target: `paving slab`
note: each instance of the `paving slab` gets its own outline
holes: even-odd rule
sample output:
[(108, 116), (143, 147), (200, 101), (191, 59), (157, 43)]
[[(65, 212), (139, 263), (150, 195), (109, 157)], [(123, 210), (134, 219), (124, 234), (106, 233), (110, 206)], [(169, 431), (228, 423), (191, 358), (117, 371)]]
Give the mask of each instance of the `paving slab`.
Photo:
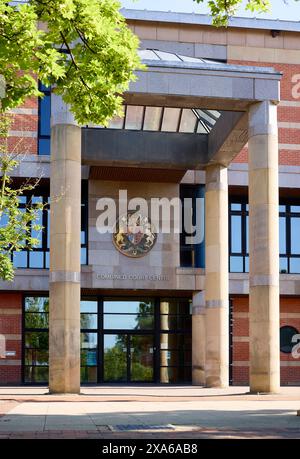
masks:
[[(6, 402), (6, 413), (0, 419), (0, 438), (63, 438), (165, 438), (200, 438), (300, 438), (300, 416), (296, 416), (300, 406), (300, 388), (283, 388), (281, 394), (271, 395), (249, 395), (247, 388), (211, 389), (202, 389), (198, 387), (147, 387), (143, 386), (105, 387), (82, 388), (82, 395), (68, 395), (52, 396), (47, 393), (47, 388), (0, 388), (0, 409)], [(129, 426), (125, 432), (115, 426)], [(173, 425), (172, 432), (163, 426)], [(154, 428), (161, 425), (161, 430)]]

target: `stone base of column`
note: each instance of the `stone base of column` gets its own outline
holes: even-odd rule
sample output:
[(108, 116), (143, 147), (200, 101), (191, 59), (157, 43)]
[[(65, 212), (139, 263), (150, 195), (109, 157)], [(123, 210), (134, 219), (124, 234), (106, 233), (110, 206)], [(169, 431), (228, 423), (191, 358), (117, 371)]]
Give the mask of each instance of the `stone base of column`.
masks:
[(80, 283), (67, 282), (55, 282), (50, 284), (49, 293), (52, 306), (51, 305), (49, 321), (51, 322), (49, 334), (49, 390), (50, 394), (80, 394), (80, 313), (78, 310), (80, 303)]
[(205, 311), (205, 292), (198, 292), (193, 295), (192, 322), (192, 384), (199, 386), (205, 386), (206, 382), (205, 369), (206, 339)]

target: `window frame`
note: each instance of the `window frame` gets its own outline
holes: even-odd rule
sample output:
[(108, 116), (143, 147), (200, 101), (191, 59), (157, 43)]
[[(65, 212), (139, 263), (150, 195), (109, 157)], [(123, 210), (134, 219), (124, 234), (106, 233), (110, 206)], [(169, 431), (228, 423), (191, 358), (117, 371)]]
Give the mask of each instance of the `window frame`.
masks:
[[(41, 156), (48, 156), (48, 154), (41, 153), (40, 139), (41, 140), (48, 140), (50, 145), (51, 139), (51, 133), (47, 135), (41, 133), (42, 117), (43, 116), (42, 111), (42, 99), (40, 96), (38, 99), (38, 155)], [(51, 87), (47, 87), (40, 82), (39, 81), (38, 87), (39, 85), (39, 89), (43, 94), (44, 92), (44, 98), (49, 96), (50, 110), (50, 116), (51, 114)], [(51, 148), (49, 145), (49, 155), (51, 154)], [(50, 124), (50, 117), (49, 119), (49, 126)]]
[[(228, 211), (229, 217), (229, 273), (246, 273), (250, 272), (246, 268), (246, 260), (249, 255), (246, 249), (247, 243), (247, 218), (249, 215), (249, 208), (247, 211), (248, 200), (246, 196), (229, 196), (229, 207)], [(279, 207), (278, 212), (278, 224), (279, 222), (279, 218), (285, 218), (285, 239), (286, 253), (279, 253), (279, 259), (287, 259), (287, 270), (280, 269), (280, 274), (300, 274), (300, 268), (299, 272), (291, 271), (291, 260), (299, 259), (300, 264), (300, 253), (298, 254), (292, 253), (291, 240), (291, 218), (300, 218), (300, 213), (292, 212), (290, 210), (292, 206), (300, 206), (300, 199), (294, 198), (288, 199), (279, 199), (279, 206), (284, 206), (285, 206), (285, 211), (281, 211)], [(231, 247), (232, 223), (231, 217), (235, 215), (240, 215), (242, 219), (242, 229), (241, 238), (242, 248), (241, 252), (232, 252)], [(243, 258), (243, 271), (231, 271), (231, 257), (235, 257), (234, 256)], [(243, 210), (239, 211), (231, 210), (231, 204), (236, 204), (241, 204)]]
[[(50, 253), (50, 242), (48, 248), (48, 239), (50, 241), (50, 223), (48, 216), (50, 211), (49, 198), (50, 200), (50, 185), (44, 185), (22, 195), (22, 197), (26, 197), (26, 203), (19, 203), (19, 207), (24, 209), (26, 208), (26, 204), (32, 197), (42, 197), (45, 207), (42, 212), (42, 225), (43, 229), (41, 230), (42, 234), (41, 239), (42, 242), (41, 247), (34, 247), (30, 250), (25, 249), (19, 252), (14, 251), (11, 255), (11, 260), (14, 261), (14, 254), (25, 252), (26, 254), (26, 266), (13, 266), (17, 269), (49, 269), (49, 263), (47, 260), (47, 253), (49, 259)], [(85, 251), (85, 263), (83, 263), (81, 259), (81, 265), (88, 265), (89, 261), (89, 253), (88, 247), (89, 243), (88, 238), (88, 180), (82, 180), (81, 207), (81, 232), (85, 232), (85, 239), (84, 243), (81, 243), (81, 254), (84, 249)], [(39, 253), (43, 253), (43, 266), (34, 267), (30, 266), (30, 254), (35, 252)]]

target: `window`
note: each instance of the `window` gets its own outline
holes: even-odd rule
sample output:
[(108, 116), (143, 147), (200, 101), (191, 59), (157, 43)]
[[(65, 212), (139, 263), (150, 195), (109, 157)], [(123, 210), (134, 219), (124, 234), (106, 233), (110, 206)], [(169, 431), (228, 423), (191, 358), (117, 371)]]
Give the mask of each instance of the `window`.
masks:
[[(28, 196), (21, 196), (19, 200), (20, 204), (20, 208), (25, 210), (26, 206), (31, 202), (33, 205), (37, 203), (42, 203), (46, 206), (40, 212), (36, 223), (44, 229), (37, 231), (32, 227), (31, 236), (38, 240), (37, 244), (30, 250), (25, 250), (13, 253), (12, 255), (13, 263), (15, 268), (31, 268), (48, 269), (50, 260), (49, 254), (50, 244), (50, 207), (48, 204), (50, 200), (49, 195), (49, 188), (36, 190), (36, 196), (26, 195)], [(82, 192), (81, 215), (81, 264), (83, 265), (88, 264), (88, 185), (87, 181), (82, 181)]]
[(190, 302), (185, 299), (161, 299), (160, 304), (160, 327), (161, 331), (160, 336), (160, 383), (182, 383), (191, 381), (191, 362), (192, 358), (191, 332), (191, 323), (192, 319)]
[(44, 93), (44, 97), (39, 99), (38, 111), (39, 115), (38, 130), (38, 155), (50, 155), (51, 123), (50, 124), (51, 112), (51, 91), (50, 87), (47, 87), (41, 83), (39, 83), (39, 90)]
[(49, 314), (49, 299), (46, 297), (26, 297), (24, 307), (24, 365), (23, 369), (24, 373), (24, 381), (32, 383), (47, 383), (48, 379), (48, 367), (49, 357), (48, 352), (49, 347), (48, 334), (49, 322), (48, 318)]
[[(80, 304), (80, 314), (81, 328), (80, 332), (81, 378), (81, 383), (120, 382), (144, 382), (179, 383), (191, 383), (191, 329), (192, 325), (191, 302), (188, 298), (121, 298), (83, 297)], [(31, 384), (46, 384), (48, 380), (49, 353), (49, 301), (48, 297), (25, 296), (24, 302), (23, 373), (23, 382)]]
[(244, 201), (233, 200), (229, 205), (229, 260), (230, 272), (249, 272), (249, 259), (248, 236), (248, 204)]
[[(289, 202), (281, 202), (279, 208), (279, 241), (280, 263), (280, 273), (293, 273), (300, 274), (300, 204), (291, 201)], [(231, 198), (229, 205), (229, 251), (230, 255), (229, 262), (229, 268), (230, 272), (249, 272), (249, 247), (248, 224), (249, 213), (248, 210), (248, 204), (245, 199)]]
[(138, 301), (140, 300), (134, 301), (133, 300), (127, 301), (105, 300), (103, 304), (103, 328), (109, 330), (117, 330), (121, 329), (130, 330), (150, 330), (154, 328), (154, 304), (152, 300)]
[[(182, 202), (182, 230), (180, 234), (180, 266), (185, 267), (204, 268), (205, 264), (205, 254), (204, 249), (205, 245), (204, 238), (204, 199), (205, 189), (204, 185), (180, 185), (180, 198)], [(197, 242), (199, 236), (202, 241), (198, 243), (189, 243), (188, 238), (194, 239), (195, 242)], [(197, 228), (192, 232), (192, 228)]]
[(86, 299), (81, 301), (80, 309), (81, 329), (81, 383), (97, 383), (98, 350), (98, 303), (97, 299)]
[(297, 329), (295, 327), (289, 326), (282, 326), (280, 329), (280, 351), (284, 353), (289, 354), (291, 353), (293, 348), (296, 344), (296, 342), (293, 342), (293, 337), (299, 333)]
[(36, 191), (36, 196), (29, 195), (20, 197), (19, 202), (20, 202), (19, 207), (25, 211), (26, 207), (32, 203), (33, 206), (38, 203), (42, 203), (45, 207), (39, 211), (36, 223), (44, 229), (36, 231), (33, 227), (31, 230), (31, 236), (37, 240), (37, 244), (30, 250), (17, 251), (13, 252), (12, 257), (13, 263), (15, 268), (38, 268), (42, 269), (49, 268), (49, 252), (50, 236), (49, 232), (50, 224), (50, 212), (48, 203), (49, 201), (49, 190), (41, 189)]
[(291, 203), (280, 205), (279, 212), (280, 243), (280, 273), (300, 273), (300, 205), (293, 205)]

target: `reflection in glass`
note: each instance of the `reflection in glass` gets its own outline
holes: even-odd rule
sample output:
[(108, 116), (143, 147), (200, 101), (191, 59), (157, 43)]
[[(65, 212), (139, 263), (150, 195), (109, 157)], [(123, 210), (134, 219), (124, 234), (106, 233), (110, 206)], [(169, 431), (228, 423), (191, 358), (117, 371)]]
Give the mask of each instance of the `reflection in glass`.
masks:
[(122, 330), (120, 329), (129, 330), (153, 329), (154, 325), (154, 315), (128, 314), (104, 314), (104, 329), (113, 330)]
[(92, 367), (86, 366), (88, 367), (81, 367), (80, 376), (81, 374), (81, 382), (84, 383), (96, 383), (97, 381), (97, 367)]
[[(124, 120), (124, 116), (115, 116), (109, 123), (108, 128), (113, 129), (121, 129), (123, 128)], [(124, 106), (123, 106), (122, 109), (124, 113)]]
[(141, 130), (142, 126), (143, 115), (144, 107), (142, 106), (132, 106), (128, 105), (127, 108), (126, 112), (125, 125), (125, 129), (134, 130)]
[(28, 312), (48, 312), (49, 310), (49, 298), (47, 297), (26, 297), (25, 300), (25, 311)]
[(195, 115), (191, 109), (183, 109), (181, 118), (179, 131), (185, 133), (194, 133), (196, 127), (197, 119)]
[(184, 300), (178, 299), (162, 299), (160, 303), (160, 313), (163, 314), (171, 314), (186, 315), (190, 314), (190, 304), (188, 300), (182, 299)]
[(241, 256), (230, 256), (230, 272), (243, 272), (243, 257)]
[(96, 366), (97, 364), (97, 350), (81, 350), (81, 366)]
[(35, 366), (39, 365), (40, 366), (47, 366), (48, 364), (49, 359), (48, 350), (30, 349), (25, 349), (25, 365)]
[(165, 108), (164, 111), (162, 126), (161, 130), (165, 132), (176, 132), (178, 128), (179, 119), (180, 113), (180, 109), (176, 108)]
[(285, 257), (280, 257), (279, 261), (280, 265), (280, 273), (287, 273), (288, 271), (288, 259)]
[(126, 313), (135, 314), (154, 314), (154, 301), (152, 300), (135, 301), (135, 300), (128, 301), (108, 300), (104, 300), (103, 307), (104, 313), (113, 313), (128, 314)]
[(160, 338), (161, 345), (160, 346), (161, 350), (178, 350), (180, 349), (185, 351), (190, 350), (191, 350), (191, 334), (177, 333), (161, 333)]
[(24, 376), (25, 380), (25, 382), (32, 383), (47, 383), (48, 381), (48, 371), (49, 373), (48, 367), (44, 366), (25, 366)]
[(25, 348), (30, 348), (48, 350), (49, 346), (48, 331), (44, 331), (46, 332), (26, 332), (25, 335)]
[(231, 210), (234, 211), (241, 211), (242, 209), (242, 204), (238, 203), (231, 203), (230, 206)]
[(84, 332), (82, 333), (81, 334), (81, 349), (96, 349), (97, 347), (97, 333), (91, 332)]
[(84, 314), (81, 313), (80, 317), (81, 329), (97, 329), (98, 322), (98, 318), (97, 314), (88, 314), (84, 313)]
[(286, 218), (284, 217), (280, 217), (279, 220), (279, 236), (280, 250), (280, 254), (286, 254)]
[(294, 254), (300, 254), (300, 218), (292, 217), (291, 218), (291, 253)]
[(296, 274), (300, 273), (300, 258), (290, 258), (290, 273), (294, 273)]
[(97, 313), (98, 306), (98, 302), (95, 300), (81, 300), (80, 305), (80, 312), (83, 313)]
[(191, 371), (191, 367), (161, 367), (160, 372), (161, 379), (161, 383), (168, 383), (172, 384), (181, 383), (190, 383), (192, 379)]
[(14, 252), (13, 255), (13, 264), (15, 268), (26, 268), (27, 266), (27, 252), (25, 251), (20, 251), (18, 252)]
[(160, 124), (162, 112), (162, 107), (146, 107), (145, 113), (144, 124), (143, 129), (146, 131), (158, 131), (160, 127)]
[(43, 268), (44, 264), (44, 252), (40, 251), (30, 251), (29, 254), (29, 267), (32, 268)]
[(25, 327), (28, 328), (48, 328), (49, 324), (49, 314), (47, 313), (28, 313), (28, 311), (25, 315)]
[(130, 377), (131, 381), (141, 381), (146, 382), (153, 381), (153, 363), (154, 341), (153, 336), (149, 335), (141, 336), (143, 335), (131, 335), (130, 340)]
[(127, 381), (127, 335), (104, 335), (104, 381)]
[(245, 272), (248, 273), (249, 271), (249, 256), (245, 256)]
[(186, 366), (191, 365), (191, 352), (190, 350), (184, 351), (186, 350), (165, 350), (161, 351), (161, 365), (168, 366)]
[(300, 213), (300, 206), (294, 205), (290, 207), (291, 214), (292, 213)]
[(161, 315), (161, 329), (164, 330), (177, 330), (175, 329), (189, 330), (191, 327), (191, 316), (166, 315), (168, 316)]
[(242, 250), (242, 245), (241, 241), (242, 235), (242, 216), (232, 215), (231, 218), (231, 252), (234, 253), (240, 253)]

